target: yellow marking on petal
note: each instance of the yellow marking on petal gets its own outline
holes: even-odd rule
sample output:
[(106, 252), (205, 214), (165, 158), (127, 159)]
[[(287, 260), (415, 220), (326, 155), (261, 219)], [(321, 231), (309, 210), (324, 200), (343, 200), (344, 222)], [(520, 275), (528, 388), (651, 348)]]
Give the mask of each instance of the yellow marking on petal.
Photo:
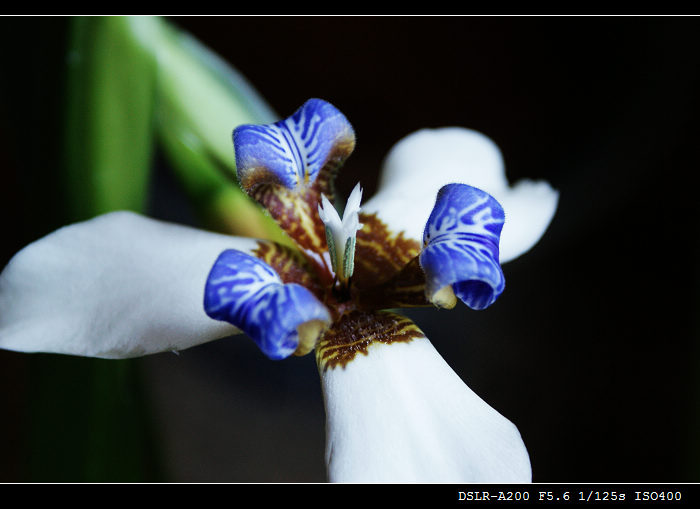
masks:
[(297, 356), (302, 356), (311, 352), (316, 345), (319, 338), (328, 324), (321, 320), (312, 320), (299, 325), (297, 328), (299, 338), (299, 342), (297, 348), (293, 354)]
[(456, 304), (457, 300), (451, 285), (447, 285), (433, 294), (430, 299), (433, 304), (439, 308), (450, 309), (454, 308)]
[(326, 331), (316, 346), (316, 358), (319, 369), (323, 371), (339, 367), (343, 368), (360, 354), (368, 355), (370, 346), (380, 343), (385, 344), (391, 344), (399, 342), (409, 342), (415, 338), (424, 337), (423, 332), (408, 318), (391, 312), (383, 311), (368, 312), (358, 311), (353, 311), (344, 315)]

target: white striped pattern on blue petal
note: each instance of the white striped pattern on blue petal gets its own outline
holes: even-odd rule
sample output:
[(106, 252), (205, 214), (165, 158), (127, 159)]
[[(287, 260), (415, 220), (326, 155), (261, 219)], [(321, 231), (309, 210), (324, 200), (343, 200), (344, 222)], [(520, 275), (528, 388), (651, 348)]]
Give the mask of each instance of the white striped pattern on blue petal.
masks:
[(447, 285), (451, 285), (456, 296), (472, 309), (484, 309), (493, 303), (504, 290), (505, 280), (499, 261), (499, 247), (500, 235), (505, 218), (503, 208), (492, 196), (482, 190), (463, 184), (450, 184), (443, 187), (438, 193), (435, 205), (424, 230), (424, 248), (420, 255), (420, 263), (426, 275), (426, 293), (428, 298)]
[(294, 189), (301, 183), (313, 183), (338, 141), (354, 135), (352, 127), (344, 115), (328, 102), (318, 99), (310, 99), (290, 117), (272, 124), (262, 125), (243, 125), (236, 128), (233, 133), (233, 138), (238, 176), (243, 186), (247, 188), (249, 182), (256, 184), (269, 179), (290, 189)]
[(324, 305), (306, 288), (294, 283), (284, 284), (274, 270), (264, 262), (248, 254), (232, 249), (221, 253), (212, 267), (205, 286), (204, 308), (207, 315), (214, 319), (225, 321), (237, 327), (253, 339), (260, 349), (271, 359), (283, 359), (294, 353), (299, 343), (297, 327), (312, 320), (330, 321), (330, 314)]

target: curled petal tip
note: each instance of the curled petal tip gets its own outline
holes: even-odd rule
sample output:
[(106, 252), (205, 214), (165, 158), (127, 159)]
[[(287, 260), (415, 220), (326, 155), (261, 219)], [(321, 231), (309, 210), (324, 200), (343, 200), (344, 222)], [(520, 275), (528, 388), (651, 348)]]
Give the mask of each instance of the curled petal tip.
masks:
[(490, 306), (502, 292), (505, 286), (505, 281), (499, 261), (499, 239), (505, 218), (502, 206), (491, 196), (482, 190), (462, 184), (448, 184), (439, 191), (436, 202), (425, 229), (423, 238), (424, 248), (420, 255), (420, 263), (426, 275), (426, 297), (438, 307), (449, 307), (454, 301), (449, 289), (469, 307), (479, 310)]
[(231, 323), (247, 334), (270, 359), (284, 359), (293, 354), (302, 355), (311, 351), (323, 330), (330, 322), (330, 314), (323, 304), (306, 288), (298, 284), (283, 284), (279, 277), (269, 265), (254, 257), (236, 250), (226, 250), (219, 255), (210, 272), (205, 289), (204, 309), (209, 317)]
[(272, 183), (292, 189), (313, 183), (321, 170), (328, 165), (339, 166), (354, 148), (355, 135), (351, 125), (343, 114), (328, 102), (318, 99), (310, 99), (292, 115), (286, 119), (268, 125), (245, 125), (237, 127), (233, 133), (233, 138), (238, 176), (242, 186), (247, 191), (262, 183)]

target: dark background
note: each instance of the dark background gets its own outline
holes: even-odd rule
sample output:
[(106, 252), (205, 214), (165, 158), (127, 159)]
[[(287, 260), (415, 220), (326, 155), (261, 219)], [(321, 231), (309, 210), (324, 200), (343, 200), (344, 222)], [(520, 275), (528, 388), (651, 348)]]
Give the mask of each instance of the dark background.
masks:
[[(448, 313), (427, 309), (410, 312), (447, 361), (477, 394), (518, 426), (530, 453), (535, 482), (700, 482), (700, 364), (698, 342), (697, 120), (700, 36), (697, 18), (657, 17), (199, 17), (174, 19), (242, 72), (276, 111), (286, 117), (311, 96), (329, 100), (348, 116), (357, 134), (357, 148), (338, 178), (339, 193), (346, 196), (359, 179), (370, 197), (383, 158), (395, 141), (419, 128), (458, 125), (483, 131), (502, 148), (511, 184), (522, 178), (547, 179), (560, 193), (560, 207), (545, 237), (531, 252), (504, 266), (508, 289), (488, 311), (474, 312), (462, 306)], [(144, 469), (142, 480), (195, 481), (323, 481), (324, 415), (319, 380), (312, 356), (270, 363), (244, 338), (238, 336), (174, 354), (163, 354), (133, 361), (143, 388), (134, 392), (150, 423), (141, 437), (155, 466)], [(6, 241), (0, 253), (3, 265), (19, 247), (51, 230), (50, 161), (60, 85), (60, 55), (65, 18), (0, 19), (34, 64), (29, 65), (10, 48), (2, 100), (0, 220)], [(33, 384), (48, 376), (34, 356), (0, 351), (2, 431), (11, 438), (0, 459), (2, 480), (122, 480), (106, 474), (81, 477), (36, 470), (36, 463), (60, 465), (61, 454), (79, 454), (80, 431), (36, 447)], [(159, 153), (149, 214), (174, 221), (192, 223), (194, 216)], [(109, 458), (120, 445), (105, 446), (96, 439), (92, 446)], [(40, 166), (45, 177), (32, 177)]]

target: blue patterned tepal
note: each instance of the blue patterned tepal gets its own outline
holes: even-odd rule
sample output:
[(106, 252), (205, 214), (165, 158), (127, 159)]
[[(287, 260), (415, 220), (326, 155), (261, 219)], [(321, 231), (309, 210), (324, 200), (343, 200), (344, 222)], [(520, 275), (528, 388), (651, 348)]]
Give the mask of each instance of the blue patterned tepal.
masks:
[(304, 342), (304, 328), (310, 323), (321, 328), (331, 320), (327, 310), (308, 289), (295, 283), (284, 284), (272, 268), (259, 259), (239, 251), (230, 249), (221, 253), (211, 271), (206, 283), (204, 306), (206, 313), (212, 318), (226, 321), (241, 329), (252, 339), (267, 356), (273, 359), (282, 359), (294, 353)]
[(343, 114), (332, 105), (319, 99), (310, 99), (292, 115), (286, 119), (268, 125), (245, 125), (237, 127), (233, 133), (238, 176), (243, 188), (248, 189), (263, 181), (276, 183), (290, 189), (313, 183), (321, 169), (334, 158), (336, 146), (354, 139), (354, 133), (350, 124)]
[(430, 300), (440, 299), (440, 292), (451, 286), (454, 295), (471, 308), (479, 310), (490, 306), (504, 290), (505, 280), (499, 261), (499, 240), (505, 217), (501, 205), (489, 194), (479, 189), (463, 184), (448, 184), (439, 191), (434, 208), (424, 230), (424, 248), (420, 256), (420, 263), (426, 274), (426, 294)]

